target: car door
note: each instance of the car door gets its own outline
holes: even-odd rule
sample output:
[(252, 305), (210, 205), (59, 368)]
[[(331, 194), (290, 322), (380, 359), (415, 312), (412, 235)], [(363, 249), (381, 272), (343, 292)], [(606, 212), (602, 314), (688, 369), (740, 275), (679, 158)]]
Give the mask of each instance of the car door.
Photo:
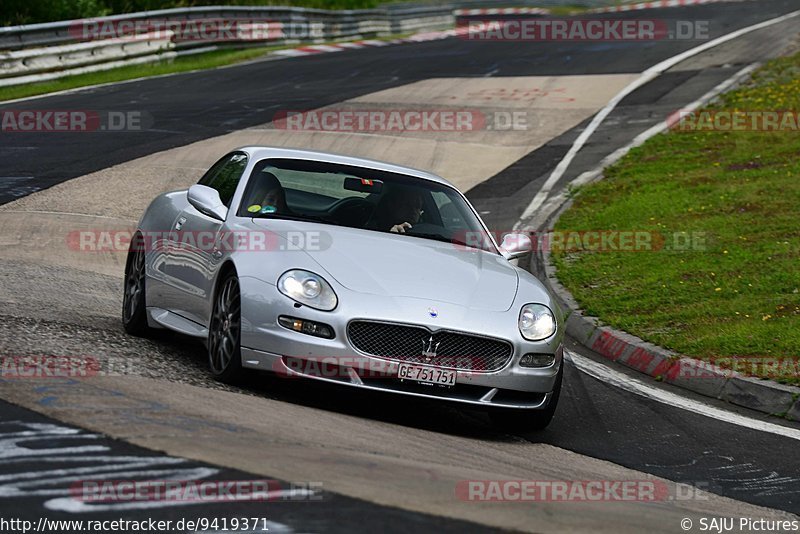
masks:
[[(174, 310), (184, 317), (205, 326), (210, 314), (214, 277), (224, 257), (224, 247), (221, 232), (224, 232), (225, 223), (202, 213), (188, 203), (186, 208), (178, 214), (173, 224), (173, 234), (176, 240), (168, 253), (170, 268), (176, 277)], [(229, 208), (235, 191), (247, 165), (247, 155), (242, 152), (234, 152), (226, 156), (211, 168), (198, 183), (216, 189), (223, 203)]]

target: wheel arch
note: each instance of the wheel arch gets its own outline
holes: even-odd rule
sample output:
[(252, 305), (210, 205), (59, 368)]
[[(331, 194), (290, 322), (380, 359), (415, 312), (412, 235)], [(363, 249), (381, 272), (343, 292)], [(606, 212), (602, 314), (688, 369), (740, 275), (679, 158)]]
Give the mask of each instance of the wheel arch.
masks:
[(223, 264), (218, 270), (216, 279), (214, 285), (215, 295), (221, 283), (230, 272), (234, 272), (238, 275), (238, 271), (235, 264), (233, 260), (229, 258)]
[(217, 271), (215, 280), (212, 286), (213, 290), (208, 301), (208, 317), (207, 326), (210, 327), (214, 304), (222, 283), (232, 271), (234, 273), (238, 276), (238, 272), (234, 260), (231, 258), (227, 258)]

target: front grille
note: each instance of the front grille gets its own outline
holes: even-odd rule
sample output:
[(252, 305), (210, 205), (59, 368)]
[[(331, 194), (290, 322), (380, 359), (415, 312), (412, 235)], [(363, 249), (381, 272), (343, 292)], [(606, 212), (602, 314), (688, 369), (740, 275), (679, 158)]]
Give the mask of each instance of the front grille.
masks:
[[(511, 344), (505, 341), (450, 331), (440, 331), (433, 333), (422, 327), (366, 321), (352, 321), (348, 327), (348, 337), (353, 346), (361, 352), (374, 356), (404, 362), (479, 372), (491, 372), (503, 368), (511, 358), (513, 350)], [(436, 356), (422, 353), (433, 348)]]

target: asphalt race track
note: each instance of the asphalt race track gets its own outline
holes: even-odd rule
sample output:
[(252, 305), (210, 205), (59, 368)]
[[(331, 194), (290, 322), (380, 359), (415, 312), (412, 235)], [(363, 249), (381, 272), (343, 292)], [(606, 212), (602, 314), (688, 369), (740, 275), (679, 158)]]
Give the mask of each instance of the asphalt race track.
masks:
[[(552, 42), (535, 43), (477, 42), (451, 39), (439, 41), (360, 50), (258, 63), (238, 67), (128, 83), (37, 100), (36, 105), (46, 105), (54, 109), (147, 110), (158, 122), (146, 132), (120, 132), (111, 136), (101, 132), (89, 132), (86, 137), (50, 132), (5, 138), (2, 149), (2, 177), (33, 177), (20, 185), (38, 189), (144, 155), (269, 121), (278, 109), (312, 109), (371, 92), (434, 77), (503, 77), (514, 76), (625, 73), (638, 73), (661, 60), (697, 45), (698, 41), (657, 41), (638, 43), (588, 43)], [(711, 38), (797, 9), (797, 3), (786, 0), (762, 0), (758, 1), (649, 11), (653, 17), (683, 20), (713, 20), (708, 32)], [(726, 61), (717, 67), (743, 65), (775, 52), (775, 43), (762, 36), (751, 40), (735, 61)], [(710, 75), (702, 69), (682, 75), (683, 80)], [(676, 82), (672, 80), (653, 82), (662, 91)], [(1, 191), (3, 202), (13, 198), (13, 192)], [(20, 106), (11, 102), (0, 109), (14, 109)], [(715, 79), (720, 82), (728, 73), (722, 72)], [(635, 18), (631, 13), (613, 16)]]
[[(616, 89), (650, 66), (701, 43), (671, 40), (629, 43), (520, 42), (474, 42), (451, 39), (256, 62), (228, 68), (143, 80), (6, 104), (1, 109), (80, 109), (145, 111), (154, 121), (144, 132), (0, 133), (0, 258), (0, 354), (88, 355), (136, 363), (130, 375), (51, 383), (0, 378), (0, 514), (29, 520), (106, 518), (267, 517), (271, 532), (526, 530), (535, 531), (682, 532), (679, 519), (720, 516), (796, 518), (800, 511), (800, 427), (651, 381), (649, 386), (742, 415), (742, 424), (727, 423), (639, 395), (586, 374), (568, 360), (560, 404), (553, 422), (545, 432), (510, 436), (493, 430), (484, 414), (443, 405), (254, 374), (242, 387), (222, 386), (208, 377), (203, 346), (171, 334), (145, 341), (125, 335), (118, 318), (122, 284), (119, 258), (59, 261), (58, 247), (76, 209), (60, 206), (93, 206), (86, 214), (129, 221), (138, 217), (140, 201), (156, 192), (108, 201), (118, 183), (154, 179), (155, 165), (138, 174), (125, 174), (137, 158), (180, 159), (181, 165), (206, 149), (211, 161), (231, 147), (216, 149), (232, 136), (267, 125), (279, 110), (305, 110), (378, 98), (388, 103), (411, 97), (406, 87), (433, 79), (463, 78), (465, 83), (526, 77), (571, 78), (577, 101), (588, 102), (593, 76), (626, 75), (596, 79)], [(554, 193), (672, 112), (691, 103), (745, 67), (774, 56), (798, 43), (797, 19), (747, 35), (685, 61), (626, 97), (597, 131), (553, 189)], [(58, 505), (72, 483), (86, 475), (82, 468), (110, 476), (130, 471), (130, 477), (156, 476), (224, 480), (275, 478), (286, 491), (320, 484), (312, 498), (279, 497), (267, 503), (245, 503), (161, 508), (81, 511)], [(453, 481), (475, 479), (639, 479), (651, 476), (703, 490), (655, 504), (631, 503), (471, 503), (458, 500)], [(497, 171), (469, 183), (467, 195), (493, 230), (510, 229), (598, 108), (592, 101), (570, 116), (570, 128), (556, 127), (531, 149), (496, 163)], [(711, 38), (800, 9), (800, 1), (759, 0), (646, 11), (648, 19), (708, 20)], [(567, 339), (567, 348), (574, 354), (598, 360), (634, 380), (633, 375)], [(36, 220), (33, 240), (48, 244), (29, 252), (24, 244), (28, 220)], [(787, 432), (766, 432), (747, 427), (748, 418), (772, 423)], [(117, 180), (95, 198), (81, 197), (105, 179)], [(364, 150), (351, 138), (337, 151)], [(185, 171), (196, 180), (205, 159)], [(635, 19), (635, 13), (606, 16)]]

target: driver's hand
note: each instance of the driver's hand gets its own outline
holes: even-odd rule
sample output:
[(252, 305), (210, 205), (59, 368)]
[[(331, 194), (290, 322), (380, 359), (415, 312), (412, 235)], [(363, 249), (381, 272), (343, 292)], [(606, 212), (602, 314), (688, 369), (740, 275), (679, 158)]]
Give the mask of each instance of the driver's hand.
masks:
[(408, 229), (412, 228), (411, 224), (407, 222), (403, 222), (405, 223), (398, 224), (393, 226), (390, 230), (390, 232), (399, 233), (405, 233), (407, 228)]

